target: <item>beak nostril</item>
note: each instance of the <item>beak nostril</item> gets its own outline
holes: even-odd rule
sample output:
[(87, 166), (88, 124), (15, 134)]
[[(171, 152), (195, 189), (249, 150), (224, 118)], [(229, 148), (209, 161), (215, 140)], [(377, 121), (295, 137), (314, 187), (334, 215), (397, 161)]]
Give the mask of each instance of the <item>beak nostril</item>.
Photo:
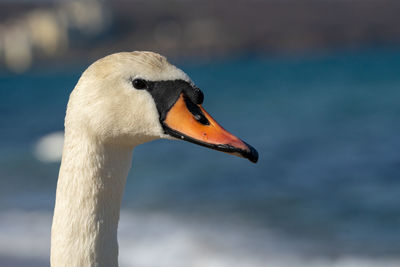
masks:
[(197, 119), (195, 120), (204, 125), (210, 125), (209, 121), (207, 119), (203, 114), (203, 116), (200, 114), (196, 114), (195, 116), (194, 114), (194, 118)]
[(184, 95), (184, 100), (187, 108), (193, 116), (195, 120), (204, 125), (210, 125), (210, 123), (209, 121), (203, 113), (199, 106), (193, 103), (189, 98)]

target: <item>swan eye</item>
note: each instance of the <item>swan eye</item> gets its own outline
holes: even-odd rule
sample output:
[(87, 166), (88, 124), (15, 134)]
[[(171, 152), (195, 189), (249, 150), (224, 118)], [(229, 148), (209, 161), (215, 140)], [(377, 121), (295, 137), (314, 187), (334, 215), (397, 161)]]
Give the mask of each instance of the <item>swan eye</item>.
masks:
[(147, 88), (147, 84), (145, 80), (141, 79), (136, 79), (132, 81), (133, 87), (137, 89), (143, 89)]

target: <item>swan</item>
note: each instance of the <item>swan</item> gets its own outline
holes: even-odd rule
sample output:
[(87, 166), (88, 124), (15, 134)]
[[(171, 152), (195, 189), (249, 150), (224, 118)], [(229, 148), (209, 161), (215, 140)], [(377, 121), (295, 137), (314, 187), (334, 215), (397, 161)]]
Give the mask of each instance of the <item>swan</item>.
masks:
[(85, 70), (71, 94), (68, 102), (65, 120), (65, 139), (56, 192), (56, 198), (51, 233), (51, 246), (50, 261), (52, 267), (73, 266), (113, 267), (118, 265), (118, 253), (117, 232), (121, 202), (127, 175), (130, 169), (133, 150), (137, 145), (160, 138), (185, 140), (203, 146), (246, 158), (253, 162), (257, 162), (258, 154), (254, 148), (223, 129), (201, 106), (204, 97), (202, 92), (183, 71), (168, 62), (166, 58), (156, 53), (135, 51), (112, 54), (96, 61)]

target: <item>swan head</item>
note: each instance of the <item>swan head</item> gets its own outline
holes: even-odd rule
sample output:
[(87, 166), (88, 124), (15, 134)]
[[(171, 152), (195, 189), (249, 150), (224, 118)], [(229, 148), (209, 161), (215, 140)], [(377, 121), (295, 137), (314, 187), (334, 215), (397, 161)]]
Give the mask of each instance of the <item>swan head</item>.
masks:
[(246, 158), (253, 162), (257, 162), (258, 154), (254, 148), (225, 130), (203, 109), (202, 104), (204, 97), (202, 92), (183, 71), (168, 62), (166, 58), (156, 53), (135, 51), (112, 54), (93, 63), (82, 75), (71, 95), (68, 105), (65, 123), (67, 132), (69, 128), (80, 129), (92, 138), (100, 142), (123, 146), (133, 147), (139, 144), (161, 138), (172, 139), (179, 139)]

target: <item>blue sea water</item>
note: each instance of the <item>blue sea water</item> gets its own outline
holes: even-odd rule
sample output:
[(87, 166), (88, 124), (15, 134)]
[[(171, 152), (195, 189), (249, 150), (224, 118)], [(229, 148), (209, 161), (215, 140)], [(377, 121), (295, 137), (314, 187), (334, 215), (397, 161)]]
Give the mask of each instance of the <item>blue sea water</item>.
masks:
[[(121, 266), (131, 266), (130, 253), (141, 259), (133, 266), (235, 266), (292, 266), (400, 266), (400, 256), (400, 50), (375, 49), (366, 51), (352, 51), (313, 55), (278, 57), (245, 57), (200, 63), (188, 62), (178, 63), (205, 93), (204, 107), (224, 127), (258, 149), (261, 158), (256, 166), (245, 160), (183, 142), (161, 140), (139, 146), (134, 152), (133, 167), (129, 175), (123, 203), (120, 232)], [(29, 266), (34, 262), (47, 265), (49, 232), (59, 164), (41, 162), (34, 154), (35, 145), (44, 135), (63, 130), (63, 119), (69, 95), (85, 66), (63, 69), (39, 69), (20, 75), (0, 74), (0, 261), (10, 266)], [(150, 259), (163, 254), (165, 264), (152, 264)], [(190, 263), (206, 259), (215, 260), (196, 265)], [(165, 246), (172, 247), (169, 254), (164, 256)], [(17, 252), (21, 247), (26, 255)]]

